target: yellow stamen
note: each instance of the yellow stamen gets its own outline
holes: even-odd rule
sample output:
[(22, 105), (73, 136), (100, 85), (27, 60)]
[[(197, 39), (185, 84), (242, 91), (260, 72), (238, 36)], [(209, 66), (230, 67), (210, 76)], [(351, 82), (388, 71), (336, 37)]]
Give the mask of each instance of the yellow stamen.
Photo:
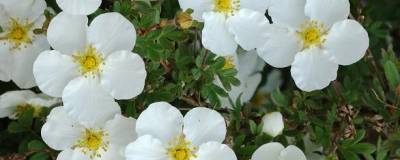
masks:
[(225, 62), (223, 68), (224, 69), (231, 69), (235, 67), (235, 65), (234, 58), (232, 56), (229, 56), (225, 57)]
[(5, 30), (6, 34), (5, 33), (5, 37), (0, 37), (0, 39), (4, 39), (8, 41), (13, 44), (12, 48), (10, 49), (18, 49), (24, 44), (32, 44), (32, 38), (29, 33), (33, 28), (33, 23), (21, 23), (17, 20), (12, 18), (9, 21), (9, 29)]
[(299, 32), (298, 33), (299, 38), (302, 40), (303, 44), (303, 50), (306, 49), (313, 47), (321, 47), (322, 45), (325, 41), (325, 36), (327, 35), (328, 31), (323, 23), (321, 23), (317, 21), (306, 21), (302, 26)]
[(169, 149), (168, 147), (168, 153), (169, 155), (172, 160), (190, 160), (197, 157), (196, 156), (194, 152), (198, 149), (196, 147), (192, 147), (190, 142), (186, 140), (184, 136), (178, 136), (171, 144)]
[(226, 15), (232, 15), (237, 11), (240, 9), (240, 0), (214, 0), (214, 10), (217, 12), (224, 13)]
[(109, 142), (105, 140), (105, 137), (109, 135), (102, 130), (86, 129), (85, 130), (81, 137), (77, 142), (72, 148), (74, 149), (79, 148), (82, 152), (90, 157), (90, 159), (99, 158), (101, 157), (101, 152), (106, 151), (108, 150)]
[(82, 75), (86, 76), (90, 74), (94, 75), (98, 74), (101, 70), (101, 66), (104, 62), (104, 60), (103, 56), (99, 53), (97, 51), (93, 46), (88, 46), (84, 52), (79, 52), (73, 56), (76, 63), (80, 65), (80, 71)]

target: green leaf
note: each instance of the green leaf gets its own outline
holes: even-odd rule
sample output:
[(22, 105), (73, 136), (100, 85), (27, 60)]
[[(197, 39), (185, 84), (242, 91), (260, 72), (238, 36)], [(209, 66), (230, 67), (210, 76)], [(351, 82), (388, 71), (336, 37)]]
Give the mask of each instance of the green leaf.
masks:
[(48, 160), (50, 157), (47, 153), (39, 152), (34, 154), (28, 159), (31, 160)]
[(41, 141), (37, 140), (33, 140), (29, 142), (28, 145), (28, 149), (31, 150), (37, 150), (41, 149), (46, 148), (46, 144), (45, 144)]
[(394, 90), (396, 89), (400, 82), (400, 75), (398, 70), (395, 64), (391, 61), (386, 61), (384, 64), (384, 69), (385, 75), (389, 83), (389, 86)]

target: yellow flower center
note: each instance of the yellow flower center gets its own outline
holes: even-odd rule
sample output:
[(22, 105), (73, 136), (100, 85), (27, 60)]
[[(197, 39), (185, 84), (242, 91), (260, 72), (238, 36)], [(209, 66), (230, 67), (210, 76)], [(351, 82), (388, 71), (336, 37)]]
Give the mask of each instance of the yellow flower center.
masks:
[(191, 160), (192, 158), (196, 158), (196, 156), (194, 152), (197, 150), (196, 147), (192, 147), (190, 142), (186, 140), (184, 136), (178, 136), (171, 144), (169, 149), (168, 147), (168, 154), (172, 160)]
[(234, 12), (239, 10), (240, 8), (240, 0), (214, 0), (214, 10), (217, 12), (223, 13), (227, 15), (232, 15)]
[(5, 37), (0, 37), (0, 40), (4, 40), (3, 39), (8, 41), (13, 45), (11, 49), (18, 49), (24, 44), (32, 44), (32, 38), (34, 38), (30, 36), (29, 33), (33, 28), (33, 23), (28, 23), (30, 22), (25, 23), (21, 23), (15, 19), (11, 18), (9, 21), (9, 29), (6, 30), (5, 33), (6, 31)]
[(86, 76), (90, 74), (94, 75), (98, 74), (101, 70), (101, 66), (104, 62), (104, 60), (103, 56), (99, 53), (97, 51), (93, 46), (88, 46), (85, 50), (84, 52), (79, 52), (73, 56), (76, 63), (79, 64), (80, 68), (80, 71), (82, 75)]
[(225, 57), (225, 62), (223, 68), (224, 69), (231, 69), (235, 67), (235, 65), (234, 58), (232, 56), (229, 56)]
[(328, 31), (328, 30), (323, 23), (316, 21), (306, 21), (301, 27), (300, 31), (298, 32), (298, 36), (299, 36), (303, 43), (303, 50), (306, 49), (313, 47), (321, 47), (322, 45), (325, 41), (325, 36), (327, 35)]
[(72, 146), (73, 149), (78, 148), (82, 150), (82, 152), (90, 157), (90, 159), (93, 159), (97, 157), (100, 158), (101, 156), (101, 151), (107, 151), (109, 143), (109, 142), (105, 140), (105, 137), (109, 135), (102, 130), (89, 129), (85, 129), (81, 137), (73, 147)]
[(20, 117), (23, 113), (32, 108), (33, 110), (33, 116), (35, 117), (39, 117), (42, 111), (42, 107), (38, 105), (26, 104), (20, 104), (18, 105), (17, 105), (15, 110), (14, 112), (14, 116), (16, 117)]

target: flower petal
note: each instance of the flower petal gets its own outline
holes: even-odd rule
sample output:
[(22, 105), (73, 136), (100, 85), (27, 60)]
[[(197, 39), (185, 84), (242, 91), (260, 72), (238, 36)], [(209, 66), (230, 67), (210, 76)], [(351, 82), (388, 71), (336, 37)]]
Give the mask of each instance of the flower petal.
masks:
[(78, 77), (71, 81), (65, 88), (62, 97), (64, 104), (65, 108), (71, 117), (80, 121), (85, 124), (97, 126), (98, 125), (103, 125), (107, 121), (113, 118), (115, 114), (120, 114), (121, 110), (118, 104), (114, 100), (109, 93), (106, 92), (99, 83), (97, 79), (90, 77)]
[(290, 66), (293, 62), (296, 54), (300, 49), (299, 41), (296, 36), (295, 33), (285, 28), (280, 27), (276, 25), (272, 25), (269, 30), (269, 38), (264, 44), (264, 45), (257, 49), (257, 53), (262, 59), (273, 67), (282, 68)]
[(62, 12), (55, 16), (52, 20), (49, 25), (47, 33), (47, 37), (49, 42), (53, 49), (57, 50), (64, 54), (72, 54), (75, 52), (85, 49), (87, 43), (87, 39), (86, 35), (88, 26), (87, 27), (88, 19), (86, 16), (80, 15), (73, 15), (63, 12)]
[(97, 50), (102, 53), (106, 55), (110, 54), (117, 51), (124, 50), (131, 51), (134, 47), (136, 39), (136, 31), (132, 23), (120, 14), (115, 12), (105, 13), (98, 16), (92, 21), (88, 30), (88, 40), (90, 44), (94, 45)]
[(36, 60), (33, 65), (33, 73), (37, 84), (41, 91), (42, 91), (48, 95), (55, 97), (61, 97), (63, 91), (65, 87), (71, 80), (79, 75), (78, 68), (77, 64), (73, 62), (73, 58), (69, 56), (61, 54), (60, 52), (54, 50), (52, 51), (45, 51), (40, 54)]
[(84, 15), (88, 15), (96, 11), (100, 6), (102, 2), (102, 0), (83, 0), (85, 1), (79, 0), (57, 0), (57, 3), (58, 5), (62, 10), (71, 14)]
[(226, 24), (226, 20), (225, 15), (218, 13), (210, 12), (208, 12), (203, 14), (204, 22), (204, 27), (202, 31), (202, 43), (204, 47), (208, 49), (212, 52), (220, 56), (225, 56), (235, 54), (238, 45), (237, 44), (234, 40), (234, 38), (233, 34), (229, 32)]
[(267, 159), (276, 160), (280, 159), (280, 153), (284, 148), (283, 144), (272, 142), (263, 145), (256, 150), (253, 154), (251, 160), (265, 160)]
[(77, 141), (80, 137), (84, 129), (83, 126), (82, 126), (77, 123), (68, 115), (63, 107), (57, 107), (53, 109), (52, 110), (48, 116), (46, 122), (43, 126), (41, 130), (41, 135), (45, 143), (52, 148), (56, 150), (63, 150), (71, 148)]
[(74, 150), (71, 149), (67, 149), (63, 151), (57, 156), (57, 160), (89, 160), (89, 158), (80, 151), (78, 149)]
[(274, 112), (267, 114), (262, 118), (263, 124), (263, 132), (264, 132), (273, 137), (275, 137), (282, 133), (282, 132), (284, 128), (284, 123), (282, 114), (279, 112)]
[(329, 33), (326, 40), (325, 47), (332, 61), (341, 65), (349, 65), (354, 63), (360, 60), (364, 56), (369, 45), (369, 37), (367, 32), (357, 21), (351, 20), (345, 20), (334, 24)]
[(306, 91), (310, 91), (322, 89), (328, 86), (331, 81), (335, 80), (337, 76), (338, 64), (331, 62), (327, 57), (323, 51), (317, 48), (310, 48), (312, 49), (305, 50), (297, 54), (291, 69), (291, 74), (296, 84), (301, 90)]
[(193, 11), (192, 15), (191, 16), (196, 20), (202, 22), (203, 20), (202, 15), (204, 14), (202, 13), (208, 12), (213, 10), (213, 0), (203, 0), (199, 1), (187, 0), (179, 0), (180, 7), (185, 11), (188, 9), (192, 9)]
[(193, 160), (237, 160), (237, 158), (233, 150), (227, 146), (227, 145), (216, 142), (209, 142), (202, 144), (199, 148), (199, 150), (196, 155), (198, 156)]
[(289, 0), (271, 0), (270, 5), (268, 12), (271, 17), (274, 24), (276, 24), (288, 27), (298, 28), (305, 21), (307, 17), (305, 15), (304, 11), (304, 7), (306, 3), (306, 0), (295, 0), (297, 1)]
[(257, 74), (250, 75), (246, 80), (242, 81), (243, 89), (243, 93), (241, 97), (241, 101), (242, 103), (246, 103), (250, 101), (253, 97), (260, 83), (261, 83), (262, 77), (261, 73), (255, 73)]
[(35, 86), (36, 86), (35, 78), (34, 77), (32, 68), (35, 61), (40, 53), (46, 50), (50, 49), (50, 47), (45, 36), (43, 35), (39, 35), (41, 36), (37, 36), (32, 45), (28, 46), (26, 47), (28, 48), (23, 48), (14, 54), (13, 53), (14, 63), (14, 68), (12, 73), (11, 71), (11, 77), (12, 79), (19, 88), (31, 88)]
[(243, 8), (254, 10), (260, 12), (261, 14), (265, 14), (270, 4), (270, 0), (240, 0), (240, 7)]
[(4, 43), (4, 42), (0, 40), (0, 81), (4, 81), (7, 82), (11, 80), (11, 73), (14, 67), (12, 61), (13, 63), (13, 57), (9, 47), (11, 47), (9, 43)]
[(264, 66), (260, 67), (260, 64), (265, 64), (265, 63), (262, 59), (258, 57), (257, 52), (254, 50), (250, 51), (249, 51), (243, 54), (238, 54), (238, 61), (239, 65), (237, 69), (238, 69), (238, 77), (247, 77), (257, 72), (259, 72), (263, 70)]
[(183, 132), (188, 140), (192, 142), (193, 145), (198, 146), (202, 144), (207, 142), (214, 141), (222, 143), (225, 138), (227, 130), (225, 121), (221, 114), (213, 110), (206, 108), (202, 107), (198, 107), (191, 110), (185, 115), (184, 120), (184, 125)]
[(135, 97), (141, 93), (144, 89), (146, 76), (147, 74), (145, 68), (145, 64), (143, 60), (139, 55), (132, 53), (128, 51), (119, 51), (114, 53), (113, 53), (105, 59), (105, 64), (103, 68), (101, 83), (104, 87), (114, 98), (119, 99), (129, 99)]
[(143, 111), (140, 115), (137, 120), (136, 127), (136, 131), (139, 135), (137, 136), (150, 135), (160, 140), (165, 144), (168, 144), (172, 140), (177, 137), (181, 135), (182, 131), (183, 123), (183, 117), (179, 110), (173, 106), (168, 103), (164, 102), (159, 102), (151, 104), (145, 111)]
[[(101, 159), (108, 160), (126, 160), (124, 153), (126, 145), (121, 146), (119, 145), (110, 144), (108, 147), (106, 152), (105, 152), (101, 155)], [(125, 142), (127, 143), (131, 142), (129, 141)], [(123, 130), (122, 132), (124, 132)], [(126, 140), (128, 140), (127, 138)]]
[(261, 46), (267, 38), (266, 32), (268, 29), (269, 22), (265, 15), (259, 12), (247, 9), (242, 9), (237, 13), (231, 17), (227, 19), (227, 26), (229, 27), (229, 31), (234, 34), (235, 40), (242, 48), (249, 51)]
[(1, 110), (0, 114), (0, 118), (8, 117), (12, 117), (15, 111), (16, 107), (16, 106), (27, 103), (28, 100), (34, 97), (35, 97), (35, 93), (29, 90), (20, 90), (18, 91), (9, 91), (5, 93), (0, 96), (0, 110)]
[(135, 131), (136, 125), (136, 120), (133, 118), (128, 118), (118, 114), (113, 119), (107, 122), (106, 123), (104, 128), (107, 132), (109, 135), (111, 144), (122, 146), (126, 146), (129, 143), (135, 140), (137, 136)]
[(130, 143), (126, 148), (125, 153), (125, 155), (127, 160), (169, 160), (169, 157), (165, 148), (163, 144), (160, 140), (155, 138), (150, 135), (140, 136), (135, 142)]
[(349, 0), (307, 0), (305, 7), (305, 13), (309, 18), (313, 20), (317, 20), (324, 23), (324, 24), (328, 26), (332, 26), (335, 22), (341, 21), (347, 19), (350, 13), (350, 4)]
[(304, 151), (302, 151), (297, 147), (293, 145), (291, 145), (289, 146), (280, 152), (280, 156), (282, 160), (307, 160), (303, 152)]
[(45, 0), (2, 0), (0, 3), (4, 5), (4, 8), (10, 17), (17, 18), (21, 20), (25, 20), (34, 21), (40, 16), (44, 13), (44, 11), (47, 6)]

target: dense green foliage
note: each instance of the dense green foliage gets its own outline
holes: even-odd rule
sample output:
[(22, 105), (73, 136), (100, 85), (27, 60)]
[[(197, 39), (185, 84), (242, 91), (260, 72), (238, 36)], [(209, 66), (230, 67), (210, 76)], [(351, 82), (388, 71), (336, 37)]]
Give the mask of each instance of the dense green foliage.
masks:
[[(237, 71), (233, 69), (224, 69), (224, 58), (217, 58), (201, 46), (200, 33), (203, 24), (195, 22), (190, 29), (182, 29), (176, 22), (176, 15), (181, 10), (176, 0), (143, 1), (137, 0), (103, 0), (101, 10), (97, 11), (91, 18), (100, 13), (112, 11), (119, 12), (133, 22), (138, 34), (138, 40), (134, 51), (142, 56), (146, 63), (146, 68), (148, 76), (144, 93), (134, 99), (119, 102), (126, 116), (137, 117), (149, 104), (159, 101), (167, 101), (185, 111), (196, 106), (202, 106), (214, 108), (224, 115), (229, 125), (229, 129), (226, 143), (232, 146), (240, 160), (248, 160), (253, 152), (261, 145), (274, 140), (285, 144), (289, 143), (287, 137), (292, 137), (297, 146), (304, 150), (303, 137), (308, 134), (316, 144), (323, 146), (323, 154), (329, 159), (346, 159), (351, 160), (366, 159), (371, 160), (400, 159), (400, 62), (398, 57), (400, 50), (400, 1), (390, 0), (351, 0), (352, 6), (352, 18), (358, 20), (368, 31), (370, 38), (370, 48), (364, 59), (353, 65), (340, 67), (338, 74), (338, 79), (325, 89), (308, 93), (298, 90), (290, 76), (289, 69), (280, 69), (283, 74), (283, 85), (271, 93), (256, 96), (256, 100), (243, 106), (233, 100), (234, 110), (230, 110), (221, 108), (218, 96), (228, 96), (224, 90), (213, 83), (215, 75), (219, 77), (228, 91), (232, 85), (240, 85), (240, 81), (235, 78)], [(40, 135), (40, 129), (48, 112), (42, 112), (41, 118), (33, 118), (33, 110), (26, 110), (16, 122), (6, 119), (0, 119), (0, 159), (23, 159), (38, 160), (55, 159), (57, 153), (46, 146), (42, 141)], [(264, 114), (273, 111), (281, 111), (285, 118), (285, 129), (283, 134), (273, 139), (267, 135), (261, 132), (261, 119)], [(11, 83), (6, 83), (0, 82), (1, 92), (18, 89)], [(262, 85), (266, 83), (266, 77), (273, 68), (267, 65), (264, 69)], [(48, 5), (58, 11), (55, 0), (48, 0)], [(39, 93), (38, 88), (33, 89)]]

